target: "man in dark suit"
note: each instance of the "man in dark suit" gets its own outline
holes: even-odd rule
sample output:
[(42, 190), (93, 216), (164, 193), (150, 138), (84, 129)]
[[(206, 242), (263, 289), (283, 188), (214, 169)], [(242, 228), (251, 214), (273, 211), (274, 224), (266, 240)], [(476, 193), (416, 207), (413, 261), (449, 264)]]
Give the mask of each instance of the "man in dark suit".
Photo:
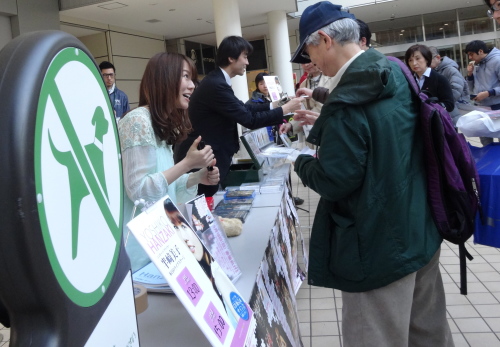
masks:
[[(210, 145), (215, 155), (220, 174), (220, 182), (224, 181), (229, 171), (233, 155), (239, 150), (239, 142), (237, 128), (237, 122), (250, 130), (282, 123), (283, 115), (294, 111), (300, 108), (300, 104), (303, 98), (295, 98), (281, 107), (277, 107), (277, 104), (258, 104), (246, 105), (236, 97), (231, 87), (231, 78), (244, 75), (248, 64), (248, 55), (252, 53), (253, 47), (248, 41), (238, 36), (228, 36), (222, 40), (218, 48), (216, 62), (218, 67), (204, 78), (191, 96), (188, 110), (193, 130), (185, 141), (175, 146), (174, 157), (176, 162), (182, 160), (195, 139), (200, 135), (205, 144)], [(218, 191), (218, 186), (207, 186), (199, 184), (198, 189), (198, 194), (204, 194), (208, 197), (212, 196)]]

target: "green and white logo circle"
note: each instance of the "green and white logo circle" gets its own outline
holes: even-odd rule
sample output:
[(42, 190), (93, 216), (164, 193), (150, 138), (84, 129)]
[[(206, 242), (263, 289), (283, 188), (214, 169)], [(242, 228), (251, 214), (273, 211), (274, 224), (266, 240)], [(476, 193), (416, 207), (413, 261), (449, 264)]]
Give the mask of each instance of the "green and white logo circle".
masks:
[(63, 290), (74, 303), (86, 307), (92, 306), (102, 298), (108, 288), (117, 265), (122, 235), (122, 180), (120, 150), (114, 115), (100, 73), (86, 53), (76, 48), (65, 48), (54, 57), (46, 73), (41, 89), (37, 112), (35, 136), (35, 174), (39, 216), (45, 245), (53, 271)]

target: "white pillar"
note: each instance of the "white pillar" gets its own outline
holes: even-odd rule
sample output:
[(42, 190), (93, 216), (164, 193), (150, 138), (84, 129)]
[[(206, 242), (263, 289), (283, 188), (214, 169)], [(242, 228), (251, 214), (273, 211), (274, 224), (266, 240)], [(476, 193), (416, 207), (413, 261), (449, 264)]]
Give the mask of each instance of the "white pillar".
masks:
[(292, 65), (290, 62), (291, 56), (291, 52), (289, 40), (288, 27), (286, 17), (286, 12), (277, 10), (268, 13), (269, 34), (274, 74), (279, 77), (282, 88), (289, 96), (294, 96), (293, 72)]
[[(214, 21), (217, 44), (217, 47), (226, 36), (242, 36), (241, 24), (240, 19), (238, 0), (213, 0)], [(237, 98), (245, 102), (249, 99), (248, 87), (246, 73), (242, 76), (237, 76), (232, 79), (232, 88)]]

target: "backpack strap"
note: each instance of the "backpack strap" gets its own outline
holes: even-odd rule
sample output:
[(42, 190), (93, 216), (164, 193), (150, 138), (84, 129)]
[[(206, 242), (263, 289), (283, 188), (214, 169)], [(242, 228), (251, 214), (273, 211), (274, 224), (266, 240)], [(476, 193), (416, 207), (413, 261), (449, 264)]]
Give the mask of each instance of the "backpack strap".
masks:
[(394, 62), (398, 64), (406, 78), (411, 87), (411, 88), (416, 95), (420, 95), (420, 89), (412, 73), (406, 64), (405, 64), (399, 59), (395, 57), (391, 56), (387, 56), (387, 59)]
[[(429, 117), (428, 115), (424, 116), (421, 113), (420, 118), (420, 123), (427, 132), (424, 132), (424, 142), (431, 144), (432, 143), (431, 149), (435, 148), (434, 140), (439, 140), (443, 141), (443, 137), (446, 130), (442, 128), (447, 124), (452, 124), (446, 122), (439, 117)], [(410, 69), (400, 60), (391, 56), (387, 56), (387, 59), (397, 64), (401, 69), (413, 92), (419, 99), (420, 103), (434, 104), (438, 102), (437, 98), (432, 97), (421, 91)], [(460, 294), (467, 295), (467, 270), (466, 261), (467, 259), (472, 260), (472, 257), (465, 247), (465, 241), (457, 242), (450, 241), (459, 245), (460, 280)], [(437, 156), (430, 155), (427, 157), (439, 160), (445, 160), (445, 157), (436, 158)], [(478, 199), (478, 190), (476, 186), (475, 189), (476, 196)], [(444, 152), (437, 151), (437, 154), (445, 155)], [(432, 171), (431, 174), (427, 173), (427, 175), (432, 175), (436, 173)], [(439, 224), (435, 226), (440, 230)], [(431, 119), (432, 120), (437, 122), (430, 123)], [(439, 132), (434, 134), (434, 130)], [(436, 167), (436, 162), (432, 164)]]
[(466, 256), (469, 260), (473, 260), (473, 258), (470, 253), (469, 253), (465, 247), (465, 242), (461, 242), (458, 246), (459, 246), (459, 251), (460, 273), (460, 293), (463, 295), (467, 295), (467, 277), (466, 260)]

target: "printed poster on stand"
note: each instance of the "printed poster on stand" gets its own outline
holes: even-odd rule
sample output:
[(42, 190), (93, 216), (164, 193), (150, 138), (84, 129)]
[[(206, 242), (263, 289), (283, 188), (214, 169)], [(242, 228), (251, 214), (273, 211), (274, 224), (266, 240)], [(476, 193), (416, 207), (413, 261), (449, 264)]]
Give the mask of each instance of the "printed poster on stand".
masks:
[(196, 232), (198, 236), (202, 241), (204, 245), (214, 257), (229, 278), (234, 283), (240, 278), (242, 273), (238, 265), (231, 249), (226, 235), (219, 221), (214, 216), (209, 209), (204, 195), (200, 195), (194, 199), (185, 203), (187, 214), (186, 216), (192, 227)]
[(127, 225), (156, 266), (168, 282), (173, 291), (212, 345), (229, 347), (250, 346), (255, 345), (254, 339), (255, 321), (252, 309), (243, 299), (233, 284), (194, 232), (170, 198), (167, 195), (131, 221)]
[(307, 255), (298, 223), (298, 216), (292, 200), (291, 191), (287, 182), (282, 203), (266, 249), (265, 257), (262, 261), (257, 277), (257, 282), (252, 292), (250, 304), (254, 311), (254, 315), (257, 323), (257, 328), (255, 332), (256, 347), (272, 346), (302, 346), (298, 319), (297, 304), (295, 296), (305, 278), (305, 273), (298, 263), (298, 244), (302, 244), (302, 253), (306, 262)]
[(265, 82), (268, 89), (269, 94), (273, 102), (276, 101), (280, 100), (283, 96), (283, 90), (280, 83), (278, 76), (263, 76)]

